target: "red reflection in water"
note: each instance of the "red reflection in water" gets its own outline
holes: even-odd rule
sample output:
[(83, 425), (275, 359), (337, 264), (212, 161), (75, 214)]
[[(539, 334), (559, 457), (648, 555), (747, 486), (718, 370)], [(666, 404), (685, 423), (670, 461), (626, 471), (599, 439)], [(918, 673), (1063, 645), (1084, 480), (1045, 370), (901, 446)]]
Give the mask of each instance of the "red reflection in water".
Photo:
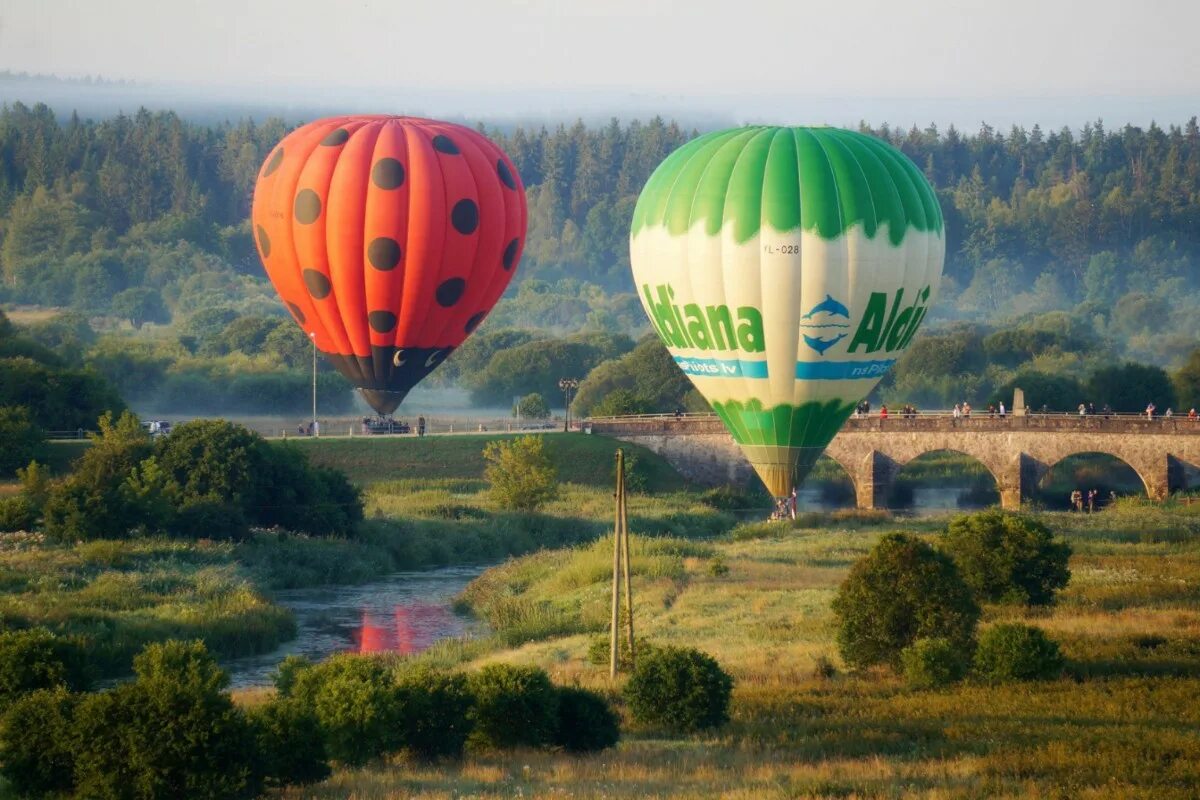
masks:
[(398, 605), (393, 608), (393, 620), (390, 626), (377, 623), (367, 611), (363, 612), (360, 627), (355, 635), (358, 653), (395, 652), (401, 654), (418, 653), (426, 649), (437, 639), (454, 629), (454, 617), (446, 607), (437, 605), (415, 604), (404, 606)]

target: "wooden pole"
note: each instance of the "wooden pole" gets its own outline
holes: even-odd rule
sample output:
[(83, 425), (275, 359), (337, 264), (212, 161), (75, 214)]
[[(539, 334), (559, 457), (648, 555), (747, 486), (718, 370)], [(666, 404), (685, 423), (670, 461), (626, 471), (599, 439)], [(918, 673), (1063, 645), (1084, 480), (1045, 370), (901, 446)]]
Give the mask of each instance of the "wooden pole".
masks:
[(626, 495), (623, 471), (620, 486), (620, 520), (622, 536), (622, 565), (625, 595), (626, 612), (628, 617), (627, 638), (630, 666), (633, 666), (634, 652), (634, 629), (632, 592), (630, 572), (631, 564)]
[(618, 658), (620, 594), (619, 589), (621, 550), (621, 524), (624, 476), (623, 467), (623, 453), (621, 449), (616, 450), (616, 499), (614, 533), (612, 592), (611, 623), (610, 658), (610, 678), (615, 679), (617, 674)]

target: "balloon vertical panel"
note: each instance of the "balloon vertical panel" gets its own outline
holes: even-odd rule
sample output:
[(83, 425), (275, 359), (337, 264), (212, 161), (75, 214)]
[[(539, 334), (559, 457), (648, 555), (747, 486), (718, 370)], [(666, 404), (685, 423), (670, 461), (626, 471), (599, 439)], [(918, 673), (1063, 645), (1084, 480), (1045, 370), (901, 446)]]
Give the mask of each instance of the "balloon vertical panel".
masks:
[(908, 346), (935, 297), (945, 251), (942, 216), (932, 189), (915, 165), (892, 147), (865, 135), (832, 128), (750, 127), (708, 134), (675, 151), (652, 175), (638, 200), (631, 232), (631, 260), (636, 287), (652, 324), (680, 366), (722, 418), (774, 496), (783, 496), (800, 482), (853, 409)]

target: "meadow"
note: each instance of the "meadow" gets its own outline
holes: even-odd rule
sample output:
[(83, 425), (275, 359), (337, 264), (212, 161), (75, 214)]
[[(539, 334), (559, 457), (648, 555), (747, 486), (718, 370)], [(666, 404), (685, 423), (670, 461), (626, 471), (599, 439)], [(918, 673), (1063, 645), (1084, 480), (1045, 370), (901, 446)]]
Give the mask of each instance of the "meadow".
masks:
[[(945, 519), (898, 520), (877, 514), (806, 515), (795, 528), (788, 523), (747, 525), (714, 539), (635, 536), (633, 562), (637, 636), (652, 643), (696, 646), (714, 655), (736, 679), (731, 723), (715, 733), (681, 739), (629, 725), (618, 749), (582, 758), (541, 751), (472, 756), (460, 764), (426, 765), (400, 761), (340, 772), (316, 787), (288, 790), (287, 798), (601, 797), (722, 798), (830, 797), (1193, 798), (1200, 784), (1200, 517), (1195, 508), (1126, 503), (1094, 515), (1047, 513), (1040, 517), (1073, 545), (1071, 582), (1049, 609), (988, 606), (982, 625), (1017, 619), (1042, 627), (1062, 646), (1067, 664), (1059, 680), (993, 686), (972, 682), (937, 690), (912, 690), (888, 671), (849, 674), (838, 659), (829, 602), (849, 567), (885, 532), (901, 527), (936, 542)], [(492, 661), (538, 664), (556, 680), (602, 690), (619, 702), (619, 688), (587, 654), (604, 638), (611, 564), (611, 538), (569, 548), (530, 555), (487, 571), (460, 597), (461, 606), (491, 621), (495, 636), (468, 646), (448, 642), (425, 658), (472, 667)]]

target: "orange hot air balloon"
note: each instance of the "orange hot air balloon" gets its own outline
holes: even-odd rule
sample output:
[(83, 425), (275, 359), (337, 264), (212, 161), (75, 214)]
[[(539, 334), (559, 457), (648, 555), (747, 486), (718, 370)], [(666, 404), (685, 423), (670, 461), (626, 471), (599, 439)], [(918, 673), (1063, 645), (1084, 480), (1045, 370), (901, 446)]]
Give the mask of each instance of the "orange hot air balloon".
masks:
[(527, 220), (524, 188), (510, 160), (493, 142), (474, 130), (448, 122), (397, 116), (345, 116), (312, 121), (287, 135), (266, 159), (255, 187), (252, 215), (256, 244), (266, 271), (287, 309), (320, 350), (361, 392), (377, 413), (388, 414), (481, 323), (511, 281), (523, 247)]

